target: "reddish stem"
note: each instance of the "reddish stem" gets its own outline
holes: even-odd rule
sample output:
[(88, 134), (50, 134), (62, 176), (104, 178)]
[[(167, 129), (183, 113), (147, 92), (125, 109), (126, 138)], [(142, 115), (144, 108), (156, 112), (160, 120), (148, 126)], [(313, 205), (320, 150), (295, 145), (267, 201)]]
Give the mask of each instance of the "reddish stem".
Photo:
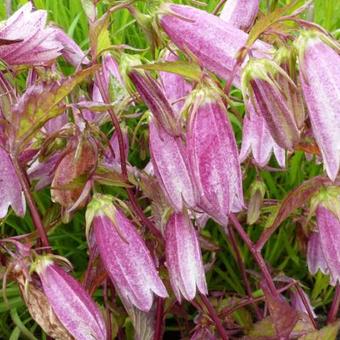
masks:
[[(233, 228), (228, 227), (230, 239), (231, 244), (236, 256), (237, 261), (241, 274), (245, 287), (247, 294), (251, 300), (253, 298), (252, 291), (248, 278), (246, 271), (245, 265), (240, 252), (236, 239), (233, 229)], [(260, 310), (256, 304), (253, 305), (257, 317), (260, 321), (262, 318), (262, 314)]]
[(156, 326), (155, 329), (154, 340), (159, 340), (163, 339), (163, 327), (164, 309), (164, 299), (163, 299), (159, 297), (157, 299), (156, 322)]
[(313, 313), (310, 307), (310, 305), (307, 300), (303, 292), (301, 287), (297, 283), (296, 288), (298, 293), (308, 313), (308, 315), (315, 329), (319, 328), (318, 327), (313, 315)]
[(268, 286), (271, 292), (274, 296), (277, 296), (278, 294), (270, 273), (266, 264), (262, 256), (260, 251), (257, 250), (255, 244), (252, 242), (247, 233), (246, 233), (236, 217), (232, 212), (229, 216), (229, 217), (236, 230), (242, 239), (246, 244), (249, 250), (252, 254), (259, 267)]
[(26, 172), (19, 163), (19, 161), (15, 158), (13, 158), (12, 161), (14, 165), (17, 175), (22, 187), (28, 206), (30, 210), (32, 220), (35, 227), (37, 231), (43, 247), (50, 248), (50, 246), (47, 235), (46, 231), (43, 224), (37, 207), (33, 198), (32, 194), (30, 190), (30, 184)]
[[(131, 188), (126, 188), (127, 193), (132, 206), (136, 214), (140, 219), (141, 221), (160, 242), (164, 243), (163, 237), (161, 233), (154, 225), (145, 215), (141, 208), (139, 206), (137, 201)], [(108, 111), (110, 115), (113, 124), (117, 133), (119, 148), (121, 167), (122, 174), (128, 181), (128, 172), (127, 168), (125, 151), (124, 140), (121, 128), (117, 117), (111, 107)], [(110, 101), (102, 83), (100, 77), (97, 77), (97, 81), (101, 95), (105, 103), (110, 104)]]
[(229, 338), (227, 333), (223, 326), (221, 321), (218, 316), (215, 310), (209, 300), (205, 295), (201, 294), (200, 295), (201, 299), (205, 306), (206, 306), (208, 313), (210, 317), (213, 321), (214, 322), (218, 332), (223, 340), (228, 340)]
[(327, 320), (328, 324), (334, 322), (336, 319), (338, 312), (340, 304), (340, 287), (339, 283), (337, 283), (335, 292), (332, 303), (331, 308), (328, 315), (328, 319)]

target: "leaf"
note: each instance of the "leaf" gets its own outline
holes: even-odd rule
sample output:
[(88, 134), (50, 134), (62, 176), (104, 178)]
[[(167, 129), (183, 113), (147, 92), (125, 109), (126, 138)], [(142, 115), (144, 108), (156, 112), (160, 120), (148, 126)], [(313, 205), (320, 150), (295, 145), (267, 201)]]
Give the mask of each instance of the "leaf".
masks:
[(279, 206), (277, 211), (274, 216), (274, 219), (270, 227), (265, 230), (257, 243), (257, 247), (260, 249), (269, 238), (270, 236), (289, 215), (296, 209), (303, 206), (306, 202), (307, 203), (314, 193), (318, 191), (322, 186), (331, 184), (330, 180), (326, 178), (321, 176), (317, 176), (305, 182), (295, 189), (288, 194), (283, 200)]
[(274, 11), (264, 16), (257, 21), (249, 33), (248, 39), (246, 45), (248, 48), (252, 46), (262, 33), (264, 33), (269, 27), (278, 22), (281, 17), (288, 15), (294, 12), (298, 8), (304, 4), (304, 0), (296, 0), (283, 7), (278, 8)]
[(24, 143), (35, 133), (49, 120), (64, 112), (65, 108), (58, 105), (76, 86), (97, 70), (99, 66), (93, 66), (91, 67), (80, 71), (73, 76), (66, 79), (59, 86), (55, 83), (46, 88), (39, 84), (32, 87), (25, 93), (16, 106), (14, 112), (15, 115), (14, 119), (18, 120), (18, 128), (16, 132), (16, 136), (20, 141), (20, 143)]
[(274, 295), (270, 290), (265, 282), (261, 282), (261, 286), (265, 296), (265, 300), (272, 320), (274, 324), (278, 338), (281, 339), (281, 337), (285, 339), (288, 338), (292, 331), (298, 320), (298, 315), (296, 310), (294, 310), (284, 298), (277, 293)]
[(320, 340), (324, 339), (331, 340), (336, 340), (338, 332), (339, 332), (340, 323), (339, 321), (320, 329), (322, 330), (315, 331), (305, 335), (299, 338), (299, 340)]
[(178, 74), (189, 80), (198, 81), (201, 79), (201, 69), (196, 63), (184, 61), (179, 60), (174, 62), (161, 62), (149, 64), (133, 66), (136, 68), (141, 68), (145, 70), (161, 71)]

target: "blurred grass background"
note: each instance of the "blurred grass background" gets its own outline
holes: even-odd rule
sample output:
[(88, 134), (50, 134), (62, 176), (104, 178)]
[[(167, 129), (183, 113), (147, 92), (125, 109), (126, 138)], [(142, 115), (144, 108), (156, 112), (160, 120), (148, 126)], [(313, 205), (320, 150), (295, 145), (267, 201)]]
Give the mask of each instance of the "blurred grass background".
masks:
[[(288, 219), (273, 236), (264, 249), (264, 257), (275, 271), (302, 281), (305, 285), (307, 294), (311, 297), (312, 302), (322, 319), (332, 298), (333, 289), (328, 286), (328, 278), (320, 274), (313, 278), (308, 274), (304, 252), (303, 241), (297, 236), (301, 227), (292, 219)], [(252, 181), (258, 176), (263, 180), (267, 188), (266, 198), (281, 200), (291, 190), (307, 179), (321, 173), (321, 166), (314, 161), (306, 162), (304, 154), (297, 151), (288, 161), (288, 170), (284, 172), (274, 172), (262, 171), (257, 174), (251, 167), (247, 168), (244, 184), (245, 196)], [(215, 265), (207, 274), (208, 283), (211, 290), (221, 290), (245, 294), (243, 284), (237, 264), (233, 258), (231, 248), (226, 237), (216, 225), (211, 220), (203, 233), (222, 249), (217, 253)], [(18, 339), (45, 339), (45, 336), (31, 319), (23, 303), (16, 285), (9, 284), (6, 292), (9, 303), (7, 305), (0, 293), (0, 338), (13, 340)], [(49, 20), (60, 26), (85, 50), (88, 46), (88, 23), (82, 8), (80, 0), (34, 0), (35, 7), (48, 10)], [(75, 267), (75, 275), (79, 277), (86, 267), (87, 261), (87, 246), (84, 233), (84, 214), (80, 211), (68, 225), (61, 225), (49, 236), (54, 250), (58, 254), (67, 257)], [(110, 29), (110, 35), (113, 44), (127, 44), (137, 48), (147, 48), (147, 43), (143, 34), (129, 13), (125, 9), (113, 14)], [(314, 0), (314, 12), (308, 15), (316, 22), (337, 36), (340, 28), (340, 0)], [(34, 230), (28, 213), (24, 220), (19, 219), (12, 215), (0, 222), (0, 231), (2, 235), (18, 235), (28, 233)], [(41, 213), (45, 216), (45, 221), (55, 214), (55, 207), (51, 206), (49, 191), (45, 190), (34, 195)], [(257, 239), (272, 211), (268, 208), (259, 223), (247, 229), (252, 239)], [(247, 268), (254, 268), (254, 263), (246, 247), (241, 245), (242, 254)], [(288, 4), (290, 0), (282, 1), (261, 1), (261, 9), (265, 12), (271, 6)], [(200, 0), (206, 3), (205, 9), (212, 12), (219, 0)], [(0, 20), (6, 19), (5, 0), (0, 0)], [(150, 6), (150, 1), (139, 1), (138, 5), (142, 11), (147, 13)], [(12, 3), (12, 12), (27, 1), (15, 0)], [(131, 163), (138, 164), (138, 152), (132, 152)], [(100, 12), (104, 12), (108, 5), (103, 4), (98, 7)], [(206, 262), (210, 261), (210, 256), (207, 252), (204, 256)], [(173, 1), (178, 3), (193, 4), (189, 1)], [(235, 125), (236, 134), (240, 137), (240, 129)], [(111, 4), (115, 1), (105, 1)]]

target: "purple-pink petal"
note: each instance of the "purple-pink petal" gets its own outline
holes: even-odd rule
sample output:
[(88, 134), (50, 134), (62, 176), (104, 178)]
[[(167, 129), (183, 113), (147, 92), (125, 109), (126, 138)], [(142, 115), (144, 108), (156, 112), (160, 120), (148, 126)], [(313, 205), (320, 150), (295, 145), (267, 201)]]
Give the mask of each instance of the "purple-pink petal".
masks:
[(223, 20), (227, 23), (231, 25), (244, 31), (248, 31), (253, 24), (255, 20), (259, 10), (259, 0), (228, 0), (224, 6), (219, 16)]
[(47, 12), (42, 10), (32, 11), (32, 5), (30, 2), (23, 6), (15, 13), (0, 27), (0, 38), (7, 39), (18, 40), (18, 42), (5, 46), (0, 46), (0, 58), (10, 65), (27, 64), (44, 64), (57, 58), (61, 53), (63, 46), (56, 38), (56, 31), (52, 28), (46, 27)]
[(85, 54), (73, 39), (66, 34), (62, 29), (56, 28), (55, 29), (56, 40), (60, 42), (63, 45), (62, 54), (66, 61), (67, 61), (71, 64), (76, 67), (80, 65), (81, 64), (85, 64), (85, 65), (89, 63), (89, 59), (87, 58)]
[[(177, 74), (168, 72), (160, 72), (159, 76), (166, 96), (172, 107), (177, 119), (180, 119), (181, 110), (184, 104), (186, 97), (192, 89), (192, 85), (188, 82), (181, 76)], [(165, 61), (170, 62), (174, 62), (178, 60), (178, 56), (172, 52), (168, 51), (165, 56)]]
[[(197, 59), (200, 65), (215, 73), (220, 77), (228, 81), (236, 64), (236, 57), (237, 53), (246, 43), (248, 36), (245, 32), (226, 23), (218, 17), (198, 9), (189, 6), (170, 4), (163, 11), (169, 10), (177, 15), (176, 16), (171, 13), (161, 16), (160, 21), (161, 26), (175, 44), (184, 52), (189, 50)], [(261, 41), (257, 41), (253, 47), (253, 54), (255, 57), (262, 58), (269, 56), (272, 51), (272, 47)], [(237, 87), (240, 84), (237, 76), (234, 82)]]
[(302, 73), (301, 79), (303, 94), (308, 109), (314, 135), (317, 143), (320, 149), (326, 171), (331, 180), (335, 180), (340, 168), (340, 87), (340, 56), (333, 49), (316, 37), (312, 38), (306, 37), (303, 53), (300, 53), (300, 66)]
[(199, 198), (198, 206), (216, 220), (223, 225), (227, 225), (228, 220), (228, 216), (231, 211), (240, 210), (243, 206), (242, 179), (237, 148), (235, 139), (231, 125), (228, 119), (226, 110), (221, 100), (214, 98), (210, 98), (203, 92), (197, 97), (198, 107), (194, 104), (194, 108), (190, 114), (189, 124), (187, 130), (187, 138), (188, 152), (192, 177), (194, 179)]
[(196, 295), (197, 288), (202, 294), (207, 294), (207, 288), (201, 252), (196, 232), (188, 216), (182, 213), (175, 213), (170, 218), (166, 226), (165, 236), (166, 242), (166, 261), (170, 276), (171, 285), (179, 302), (181, 301), (182, 296), (187, 300), (193, 300)]
[(150, 310), (153, 302), (153, 295), (155, 294), (163, 298), (167, 297), (167, 292), (165, 287), (158, 275), (152, 257), (143, 240), (129, 220), (117, 209), (114, 215), (114, 223), (108, 216), (99, 214), (95, 216), (92, 225), (96, 241), (103, 264), (111, 279), (123, 296), (139, 309), (146, 312)]
[(331, 278), (330, 283), (335, 286), (337, 282), (340, 282), (340, 246), (339, 248), (340, 240), (340, 222), (338, 218), (330, 211), (321, 204), (318, 207), (316, 212), (317, 224), (319, 231), (320, 242), (322, 251), (329, 270), (330, 278)]
[(24, 216), (26, 208), (24, 195), (22, 189), (21, 185), (16, 173), (14, 166), (8, 153), (0, 146), (0, 218), (5, 217), (8, 211), (9, 206), (13, 206), (12, 207), (15, 213), (19, 216)]
[(258, 166), (263, 167), (269, 162), (272, 153), (273, 151), (281, 168), (285, 166), (285, 150), (276, 144), (269, 131), (264, 118), (256, 113), (250, 100), (247, 104), (247, 114), (244, 119), (243, 124), (243, 135), (240, 153), (240, 161), (242, 162), (252, 153), (255, 162)]
[(100, 311), (97, 306), (85, 290), (80, 283), (58, 266), (48, 261), (42, 264), (42, 268), (40, 268), (38, 272), (42, 285), (43, 290), (47, 298), (59, 320), (72, 336), (79, 340), (98, 339), (106, 339), (106, 328), (105, 323)]
[(328, 268), (321, 246), (320, 236), (319, 232), (313, 232), (310, 236), (309, 238), (307, 252), (307, 262), (309, 271), (312, 275), (316, 274), (319, 269), (323, 274), (328, 274)]
[(169, 135), (157, 122), (150, 122), (149, 126), (150, 130), (149, 143), (151, 156), (154, 172), (169, 202), (176, 211), (182, 211), (184, 206), (192, 208), (196, 207), (196, 199), (194, 186), (191, 179), (187, 161), (187, 152), (181, 138)]

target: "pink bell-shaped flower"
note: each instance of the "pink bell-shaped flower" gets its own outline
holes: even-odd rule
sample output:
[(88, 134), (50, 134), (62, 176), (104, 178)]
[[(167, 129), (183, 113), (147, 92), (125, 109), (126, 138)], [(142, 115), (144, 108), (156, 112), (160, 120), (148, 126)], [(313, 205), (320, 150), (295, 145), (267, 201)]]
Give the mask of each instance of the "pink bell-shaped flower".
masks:
[(207, 294), (207, 287), (202, 259), (201, 252), (196, 232), (188, 216), (182, 213), (174, 213), (167, 223), (165, 232), (166, 250), (166, 263), (169, 271), (171, 284), (178, 301), (181, 302), (182, 295), (187, 300), (192, 301), (195, 297), (198, 289), (202, 294)]
[(274, 153), (280, 167), (285, 167), (285, 150), (276, 144), (271, 135), (268, 129), (265, 119), (256, 113), (254, 109), (253, 104), (249, 101), (247, 105), (247, 114), (244, 118), (243, 123), (243, 135), (240, 156), (240, 161), (243, 162), (251, 152), (255, 162), (258, 166), (263, 167), (269, 162), (272, 152)]
[(112, 202), (111, 197), (98, 194), (94, 196), (87, 209), (86, 215), (87, 227), (91, 227), (91, 234), (98, 248), (104, 267), (112, 281), (117, 287), (121, 295), (140, 310), (148, 312), (152, 306), (154, 294), (164, 298), (167, 297), (167, 291), (158, 274), (153, 260), (150, 253), (143, 240), (131, 222), (125, 217), (123, 213), (114, 206)]
[(296, 43), (299, 53), (299, 60), (303, 95), (307, 106), (314, 136), (320, 149), (324, 164), (325, 169), (330, 179), (334, 180), (339, 172), (340, 164), (340, 93), (339, 89), (340, 79), (340, 56), (329, 44), (333, 43), (329, 39), (315, 32), (308, 31), (301, 34)]
[(224, 6), (220, 14), (220, 18), (229, 24), (244, 31), (248, 31), (252, 26), (257, 15), (259, 10), (259, 0), (228, 0)]
[(193, 181), (195, 182), (198, 198), (198, 206), (218, 222), (225, 226), (228, 224), (228, 216), (230, 212), (240, 211), (244, 205), (242, 187), (242, 178), (237, 147), (231, 124), (228, 119), (227, 111), (218, 93), (218, 90), (212, 86), (203, 84), (202, 86), (193, 92), (192, 106), (189, 111), (189, 122), (187, 128), (187, 140), (188, 154)]

